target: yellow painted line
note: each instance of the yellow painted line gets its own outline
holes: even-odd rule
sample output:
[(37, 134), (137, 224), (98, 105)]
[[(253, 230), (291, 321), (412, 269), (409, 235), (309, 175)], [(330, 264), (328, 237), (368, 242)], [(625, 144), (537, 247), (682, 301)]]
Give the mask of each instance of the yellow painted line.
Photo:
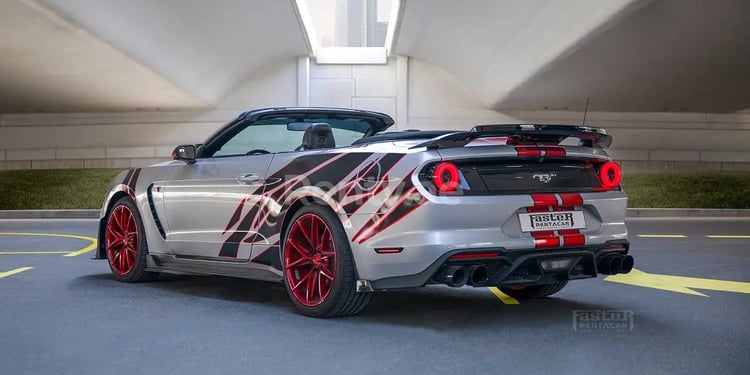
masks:
[[(91, 242), (90, 244), (81, 249), (73, 251), (61, 251), (60, 253), (67, 257), (77, 256), (91, 251), (97, 248), (97, 239), (92, 237), (79, 235), (67, 234), (42, 233), (22, 232), (0, 232), (0, 236), (33, 236), (48, 237), (69, 238), (82, 240)], [(22, 252), (18, 251), (14, 253), (31, 254), (35, 252)], [(40, 254), (51, 254), (51, 252), (37, 252)], [(0, 252), (2, 253), (8, 254), (12, 252)]]
[(750, 239), (750, 235), (706, 235), (707, 238), (718, 239)]
[(750, 282), (745, 282), (726, 280), (700, 278), (647, 273), (634, 268), (629, 274), (619, 274), (606, 277), (604, 280), (617, 283), (656, 289), (699, 296), (708, 297), (707, 295), (692, 289), (698, 289), (730, 292), (750, 294)]
[(639, 234), (638, 237), (645, 238), (687, 238), (687, 236), (686, 235), (678, 234)]
[(21, 267), (8, 271), (4, 272), (0, 272), (0, 279), (17, 274), (26, 271), (33, 269), (33, 267)]
[(0, 255), (34, 255), (55, 254), (67, 254), (70, 252), (68, 251), (4, 251), (0, 250)]
[(70, 252), (67, 254), (63, 256), (65, 257), (71, 257), (76, 256), (95, 250), (97, 247), (97, 239), (89, 237), (89, 239), (91, 242), (88, 246), (76, 251)]
[(519, 304), (518, 300), (512, 297), (507, 295), (501, 291), (496, 287), (489, 287), (488, 289), (499, 299), (505, 304)]

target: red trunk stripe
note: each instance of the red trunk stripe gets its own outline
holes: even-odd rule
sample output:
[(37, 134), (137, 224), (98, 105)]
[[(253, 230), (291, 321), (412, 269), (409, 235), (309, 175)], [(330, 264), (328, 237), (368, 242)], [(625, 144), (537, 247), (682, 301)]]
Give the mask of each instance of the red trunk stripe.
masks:
[(559, 194), (562, 200), (562, 204), (565, 205), (581, 205), (583, 204), (583, 200), (580, 194), (576, 193), (562, 193), (564, 194)]
[(558, 201), (554, 194), (531, 194), (531, 196), (534, 201), (534, 206), (558, 206)]

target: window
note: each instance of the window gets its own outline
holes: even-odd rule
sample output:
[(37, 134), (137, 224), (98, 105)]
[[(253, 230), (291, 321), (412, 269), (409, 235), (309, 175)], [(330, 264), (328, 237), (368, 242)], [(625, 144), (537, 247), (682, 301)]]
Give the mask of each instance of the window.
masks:
[(222, 144), (215, 146), (215, 151), (209, 156), (216, 157), (243, 156), (253, 151), (260, 153), (268, 153), (291, 152), (297, 150), (302, 143), (304, 131), (288, 129), (287, 124), (294, 122), (317, 123), (325, 123), (331, 126), (337, 147), (348, 146), (354, 141), (362, 138), (369, 130), (371, 125), (367, 121), (360, 119), (305, 118), (276, 117), (260, 119), (244, 127)]

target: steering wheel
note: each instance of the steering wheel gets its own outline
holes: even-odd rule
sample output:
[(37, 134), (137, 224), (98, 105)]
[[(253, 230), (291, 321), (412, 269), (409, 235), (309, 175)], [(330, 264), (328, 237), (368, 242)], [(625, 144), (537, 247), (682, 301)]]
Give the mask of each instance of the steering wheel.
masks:
[(262, 149), (254, 149), (245, 153), (245, 155), (262, 154), (269, 154), (272, 152)]

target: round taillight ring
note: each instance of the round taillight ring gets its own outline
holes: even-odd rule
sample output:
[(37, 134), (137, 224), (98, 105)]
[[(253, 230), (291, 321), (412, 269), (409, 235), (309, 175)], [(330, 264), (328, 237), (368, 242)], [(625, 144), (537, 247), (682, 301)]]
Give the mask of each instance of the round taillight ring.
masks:
[(433, 175), (433, 181), (439, 192), (455, 192), (459, 186), (460, 180), (458, 167), (454, 164), (449, 162), (442, 162), (436, 166)]
[(601, 167), (599, 173), (600, 180), (604, 188), (608, 189), (612, 189), (616, 187), (620, 184), (622, 177), (622, 172), (620, 167), (617, 163), (613, 162), (605, 162)]

